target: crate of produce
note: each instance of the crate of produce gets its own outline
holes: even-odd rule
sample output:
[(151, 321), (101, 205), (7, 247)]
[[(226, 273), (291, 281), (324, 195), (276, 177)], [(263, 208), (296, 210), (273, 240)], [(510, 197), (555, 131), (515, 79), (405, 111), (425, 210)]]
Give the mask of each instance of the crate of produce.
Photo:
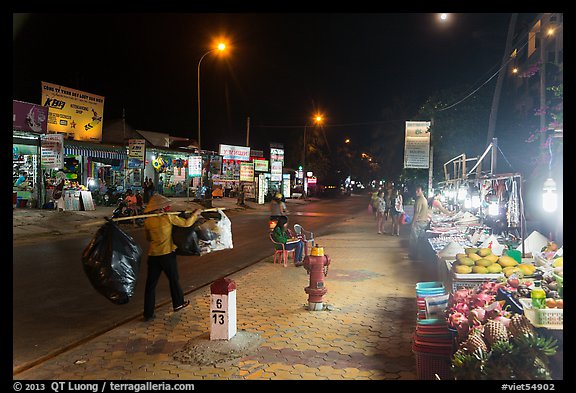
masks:
[(498, 281), (504, 279), (504, 273), (490, 274), (475, 274), (477, 273), (459, 274), (455, 273), (452, 269), (452, 263), (455, 261), (446, 261), (446, 268), (449, 273), (448, 273), (450, 285), (453, 292), (461, 287), (468, 288), (473, 288), (487, 281)]
[(523, 307), (524, 313), (528, 319), (529, 319), (533, 326), (550, 329), (561, 330), (563, 329), (563, 308), (547, 308), (539, 309), (532, 307), (531, 299), (525, 298), (519, 298), (520, 301)]

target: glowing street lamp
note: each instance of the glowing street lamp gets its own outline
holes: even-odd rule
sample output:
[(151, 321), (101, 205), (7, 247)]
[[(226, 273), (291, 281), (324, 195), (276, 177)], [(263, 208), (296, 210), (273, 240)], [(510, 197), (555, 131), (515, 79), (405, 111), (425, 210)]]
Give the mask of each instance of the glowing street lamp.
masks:
[(555, 181), (551, 177), (546, 179), (543, 186), (543, 196), (542, 200), (544, 212), (545, 211), (549, 213), (555, 212), (557, 208), (558, 200), (557, 189)]
[(201, 124), (200, 95), (200, 67), (201, 63), (205, 56), (215, 51), (222, 52), (226, 49), (226, 44), (220, 41), (216, 47), (210, 50), (203, 54), (198, 63), (197, 70), (197, 95), (198, 117), (198, 150), (202, 149), (201, 148)]
[[(303, 140), (303, 160), (302, 167), (305, 168), (306, 156), (306, 146), (307, 148), (306, 139), (306, 130), (308, 126), (307, 122), (304, 127)], [(314, 120), (315, 124), (320, 126), (323, 121), (323, 116), (320, 114), (318, 114), (314, 116)], [(303, 180), (303, 188), (306, 195), (307, 190), (307, 186), (306, 177), (304, 177)], [(303, 169), (303, 173), (305, 173), (304, 171)]]

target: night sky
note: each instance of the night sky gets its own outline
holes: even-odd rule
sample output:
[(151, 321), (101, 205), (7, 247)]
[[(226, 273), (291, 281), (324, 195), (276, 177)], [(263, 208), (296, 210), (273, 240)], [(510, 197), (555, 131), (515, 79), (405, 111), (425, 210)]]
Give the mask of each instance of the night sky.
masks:
[[(441, 23), (436, 13), (275, 13), (230, 13), (44, 14), (15, 14), (13, 34), (13, 99), (40, 104), (42, 81), (58, 84), (105, 97), (104, 122), (120, 118), (124, 108), (127, 123), (136, 129), (160, 132), (197, 139), (197, 66), (201, 57), (218, 37), (226, 37), (230, 49), (225, 56), (210, 54), (202, 61), (200, 71), (202, 122), (202, 145), (204, 149), (217, 150), (219, 143), (244, 145), (246, 141), (246, 122), (250, 116), (250, 143), (253, 148), (265, 149), (269, 142), (280, 142), (301, 137), (303, 126), (317, 110), (325, 115), (328, 136), (334, 141), (349, 137), (359, 144), (370, 143), (366, 136), (374, 131), (382, 121), (390, 119), (390, 108), (399, 97), (416, 107), (437, 90), (465, 85), (479, 86), (499, 67), (504, 49), (510, 13), (489, 13), (449, 14), (449, 22)], [(485, 88), (494, 89), (493, 82)]]

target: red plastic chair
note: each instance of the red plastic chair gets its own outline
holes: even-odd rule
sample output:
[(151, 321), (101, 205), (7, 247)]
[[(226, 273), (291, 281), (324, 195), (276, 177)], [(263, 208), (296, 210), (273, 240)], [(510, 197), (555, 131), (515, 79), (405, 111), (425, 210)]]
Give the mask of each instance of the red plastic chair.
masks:
[(292, 256), (292, 259), (295, 260), (295, 249), (289, 250), (286, 249), (285, 244), (275, 241), (272, 235), (273, 234), (269, 234), (270, 239), (274, 245), (280, 245), (282, 249), (277, 249), (275, 246), (274, 259), (274, 265), (276, 262), (278, 258), (278, 263), (282, 262), (283, 260), (284, 267), (287, 267), (288, 260), (291, 252)]

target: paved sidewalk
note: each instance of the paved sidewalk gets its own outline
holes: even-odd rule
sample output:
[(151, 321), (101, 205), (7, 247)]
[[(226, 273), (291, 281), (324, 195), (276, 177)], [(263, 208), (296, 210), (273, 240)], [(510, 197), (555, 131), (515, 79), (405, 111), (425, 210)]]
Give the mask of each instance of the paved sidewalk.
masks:
[(326, 281), (328, 291), (323, 300), (332, 310), (307, 311), (307, 295), (303, 289), (309, 285), (309, 277), (302, 267), (275, 265), (271, 256), (248, 268), (229, 276), (236, 284), (238, 336), (249, 334), (258, 336), (261, 341), (253, 350), (241, 357), (214, 364), (201, 364), (186, 362), (176, 355), (196, 343), (209, 342), (210, 310), (210, 288), (206, 287), (188, 294), (191, 306), (175, 314), (169, 305), (156, 309), (156, 320), (149, 322), (136, 319), (58, 356), (14, 376), (15, 380), (305, 380), (416, 380), (416, 362), (411, 350), (411, 338), (414, 332), (416, 319), (415, 283), (436, 280), (433, 268), (406, 258), (409, 226), (402, 227), (402, 236), (378, 235), (373, 217), (364, 212), (331, 227), (317, 240), (331, 260)]

